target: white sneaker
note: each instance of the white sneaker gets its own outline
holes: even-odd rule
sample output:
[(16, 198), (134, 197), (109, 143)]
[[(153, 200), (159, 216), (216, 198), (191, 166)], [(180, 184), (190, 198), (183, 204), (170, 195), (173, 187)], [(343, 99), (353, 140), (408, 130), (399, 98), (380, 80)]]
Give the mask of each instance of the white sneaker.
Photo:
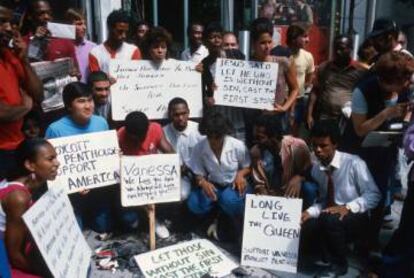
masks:
[(165, 239), (171, 236), (168, 229), (164, 223), (157, 220), (156, 219), (155, 228), (155, 232), (157, 237), (161, 239)]
[(213, 222), (210, 225), (207, 230), (207, 236), (210, 237), (214, 238), (215, 240), (219, 241), (217, 230), (218, 230), (218, 220), (216, 217)]

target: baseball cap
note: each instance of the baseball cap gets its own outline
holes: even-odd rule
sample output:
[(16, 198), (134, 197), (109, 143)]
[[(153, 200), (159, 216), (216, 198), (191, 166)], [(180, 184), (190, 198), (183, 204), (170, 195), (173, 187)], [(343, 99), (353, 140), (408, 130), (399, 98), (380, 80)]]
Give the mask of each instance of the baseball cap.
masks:
[(375, 20), (372, 31), (371, 32), (369, 35), (370, 38), (372, 38), (383, 34), (389, 32), (395, 32), (399, 30), (397, 25), (396, 22), (388, 18), (380, 18), (376, 20)]

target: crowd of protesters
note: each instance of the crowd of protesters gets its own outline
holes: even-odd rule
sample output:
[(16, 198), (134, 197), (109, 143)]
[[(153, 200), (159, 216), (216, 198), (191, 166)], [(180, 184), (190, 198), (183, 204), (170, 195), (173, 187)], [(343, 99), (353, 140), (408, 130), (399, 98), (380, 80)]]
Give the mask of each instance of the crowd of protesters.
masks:
[[(65, 13), (66, 24), (76, 25), (76, 40), (52, 38), (46, 24), (53, 20), (53, 11), (48, 0), (31, 0), (24, 11), (25, 19), (15, 22), (12, 13), (20, 11), (14, 2), (0, 1), (0, 240), (1, 276), (11, 272), (13, 277), (27, 277), (50, 276), (21, 217), (45, 189), (45, 182), (56, 177), (59, 164), (55, 150), (48, 139), (116, 129), (122, 154), (136, 156), (160, 153), (179, 153), (181, 166), (181, 202), (174, 205), (160, 205), (156, 221), (156, 236), (167, 239), (171, 232), (201, 230), (217, 240), (227, 240), (239, 245), (241, 240), (245, 195), (250, 193), (303, 199), (300, 258), (311, 255), (325, 265), (318, 277), (340, 277), (348, 272), (348, 248), (364, 259), (367, 277), (409, 277), (413, 275), (414, 247), (414, 189), (412, 172), (408, 174), (408, 192), (402, 190), (400, 170), (414, 158), (414, 128), (411, 123), (414, 60), (403, 44), (404, 37), (391, 19), (377, 19), (367, 39), (358, 50), (359, 60), (352, 60), (353, 40), (344, 34), (334, 37), (332, 59), (315, 66), (312, 54), (305, 49), (309, 41), (308, 24), (289, 25), (286, 44), (276, 47), (273, 41), (274, 26), (269, 19), (260, 16), (250, 26), (251, 52), (250, 61), (278, 63), (278, 70), (274, 109), (264, 110), (217, 106), (214, 97), (217, 86), (214, 80), (217, 58), (245, 59), (236, 35), (223, 29), (219, 23), (192, 22), (188, 27), (189, 47), (181, 52), (177, 59), (193, 62), (202, 79), (203, 117), (189, 121), (190, 107), (185, 99), (176, 97), (168, 105), (168, 120), (152, 121), (142, 112), (130, 112), (122, 122), (111, 119), (111, 85), (118, 81), (109, 74), (110, 59), (149, 60), (156, 66), (174, 58), (171, 48), (173, 39), (167, 28), (155, 27), (144, 21), (133, 23), (128, 13), (121, 10), (114, 11), (107, 17), (108, 37), (103, 43), (97, 44), (86, 39), (86, 23), (83, 11), (72, 8)], [(121, 207), (119, 184), (108, 187), (71, 194), (70, 199), (79, 227), (92, 229), (104, 237), (115, 231), (128, 232), (139, 229), (143, 212)], [(42, 112), (43, 85), (31, 66), (32, 62), (53, 61), (59, 58), (70, 58), (72, 62), (71, 74), (79, 80), (66, 85), (63, 91), (64, 108), (50, 112)], [(380, 231), (391, 217), (391, 206), (394, 199), (404, 203), (399, 225), (384, 249), (380, 249), (379, 239)], [(399, 133), (386, 145), (366, 146), (365, 138), (376, 131)], [(377, 263), (369, 260), (375, 252), (382, 252)], [(23, 21), (30, 22), (25, 29), (20, 27)]]

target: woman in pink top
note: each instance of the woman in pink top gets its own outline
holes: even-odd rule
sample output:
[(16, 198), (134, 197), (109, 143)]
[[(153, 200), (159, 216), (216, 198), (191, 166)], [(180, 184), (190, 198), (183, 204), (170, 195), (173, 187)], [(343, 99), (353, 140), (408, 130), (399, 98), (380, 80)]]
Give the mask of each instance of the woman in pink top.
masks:
[[(17, 168), (16, 172), (9, 175), (7, 185), (0, 189), (0, 236), (4, 236), (4, 240), (8, 256), (12, 269), (12, 277), (37, 277), (27, 273), (40, 273), (36, 268), (40, 265), (32, 260), (34, 252), (30, 247), (30, 236), (27, 228), (21, 216), (28, 210), (32, 203), (32, 194), (40, 189), (47, 180), (52, 180), (56, 177), (59, 164), (56, 153), (52, 145), (47, 141), (43, 139), (24, 140), (19, 146), (17, 150)], [(45, 272), (40, 275), (45, 276)]]

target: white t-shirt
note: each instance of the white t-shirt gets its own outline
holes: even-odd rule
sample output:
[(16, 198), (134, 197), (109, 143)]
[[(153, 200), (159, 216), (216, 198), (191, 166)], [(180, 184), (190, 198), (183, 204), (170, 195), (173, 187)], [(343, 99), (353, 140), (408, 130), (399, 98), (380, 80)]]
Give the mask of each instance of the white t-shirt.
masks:
[(186, 61), (191, 61), (196, 63), (200, 63), (203, 59), (209, 55), (209, 51), (208, 50), (204, 45), (200, 45), (200, 46), (192, 55), (190, 48), (185, 49), (181, 54), (181, 60)]
[(134, 45), (124, 42), (123, 42), (122, 46), (115, 52), (111, 52), (107, 49), (103, 43), (95, 47), (90, 51), (89, 58), (89, 65), (91, 72), (100, 70), (108, 74), (109, 74), (109, 67), (111, 59), (128, 60), (137, 60), (141, 58), (141, 54), (138, 48)]
[(239, 140), (230, 136), (225, 136), (220, 162), (211, 149), (207, 138), (204, 139), (195, 146), (192, 155), (189, 166), (195, 174), (205, 177), (211, 182), (223, 185), (233, 183), (238, 171), (242, 169), (250, 166), (251, 162), (248, 150), (242, 141)]
[(187, 128), (183, 131), (178, 131), (171, 123), (163, 127), (164, 133), (166, 138), (173, 147), (175, 151), (179, 154), (181, 162), (188, 166), (189, 165), (193, 149), (194, 149), (195, 145), (206, 137), (200, 134), (198, 130), (198, 123), (192, 121), (188, 121)]

